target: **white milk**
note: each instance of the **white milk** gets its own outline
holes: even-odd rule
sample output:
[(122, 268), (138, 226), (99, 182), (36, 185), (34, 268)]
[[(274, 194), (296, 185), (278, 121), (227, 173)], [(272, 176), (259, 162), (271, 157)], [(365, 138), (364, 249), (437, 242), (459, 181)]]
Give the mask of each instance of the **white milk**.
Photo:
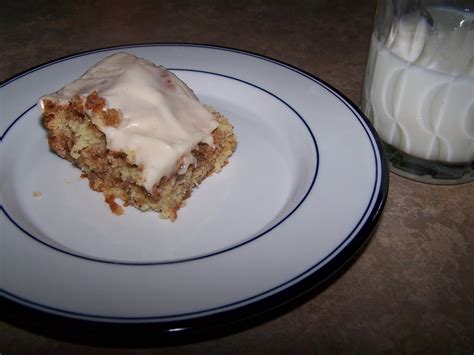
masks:
[(392, 27), (392, 31), (384, 45), (373, 35), (370, 52), (368, 68), (374, 68), (367, 73), (364, 106), (371, 105), (370, 109), (363, 107), (371, 119), (382, 140), (409, 154), (420, 158), (455, 163), (474, 161), (474, 14), (467, 11), (463, 12), (441, 7), (426, 8), (433, 19), (434, 30), (418, 12), (405, 15)]

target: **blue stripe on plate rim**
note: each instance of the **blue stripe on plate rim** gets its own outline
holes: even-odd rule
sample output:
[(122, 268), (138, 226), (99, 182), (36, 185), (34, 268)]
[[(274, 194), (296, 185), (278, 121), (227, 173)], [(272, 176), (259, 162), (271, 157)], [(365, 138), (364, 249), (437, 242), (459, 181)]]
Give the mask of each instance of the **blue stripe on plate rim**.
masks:
[[(11, 78), (0, 84), (0, 88), (20, 78), (33, 72), (60, 62), (94, 53), (118, 50), (130, 48), (175, 46), (208, 48), (210, 49), (228, 51), (261, 59), (286, 68), (312, 81), (332, 94), (345, 106), (352, 112), (365, 131), (373, 151), (375, 164), (375, 181), (369, 202), (361, 218), (348, 235), (332, 252), (302, 273), (283, 283), (261, 293), (233, 303), (209, 309), (177, 315), (138, 317), (121, 317), (92, 315), (63, 310), (31, 301), (10, 293), (5, 290), (0, 290), (1, 294), (7, 298), (40, 310), (70, 317), (88, 320), (111, 321), (144, 321), (167, 322), (175, 320), (194, 320), (208, 317), (225, 312), (232, 312), (236, 310), (241, 310), (252, 305), (249, 301), (255, 300), (254, 304), (263, 301), (268, 303), (267, 307), (275, 306), (284, 301), (278, 296), (290, 291), (305, 283), (304, 290), (308, 291), (313, 288), (340, 269), (344, 264), (348, 263), (357, 252), (368, 240), (380, 217), (387, 198), (389, 181), (388, 165), (380, 139), (366, 117), (362, 113), (353, 103), (340, 92), (327, 83), (313, 75), (293, 66), (262, 55), (233, 48), (203, 44), (175, 43), (150, 43), (148, 44), (125, 45), (92, 50), (57, 59), (53, 61), (34, 67)], [(22, 117), (36, 105), (33, 105), (19, 116), (7, 129), (2, 136), (4, 136), (14, 123)], [(5, 215), (21, 230), (31, 236), (13, 221), (2, 206), (0, 206)], [(298, 115), (304, 123), (312, 136), (317, 151), (316, 142), (312, 133), (304, 120)], [(136, 264), (136, 266), (146, 266), (151, 264)], [(312, 281), (308, 286), (305, 281)], [(313, 178), (312, 187), (317, 176)], [(324, 274), (322, 279), (317, 276)], [(345, 254), (342, 259), (340, 254)], [(260, 88), (270, 94), (267, 90)]]

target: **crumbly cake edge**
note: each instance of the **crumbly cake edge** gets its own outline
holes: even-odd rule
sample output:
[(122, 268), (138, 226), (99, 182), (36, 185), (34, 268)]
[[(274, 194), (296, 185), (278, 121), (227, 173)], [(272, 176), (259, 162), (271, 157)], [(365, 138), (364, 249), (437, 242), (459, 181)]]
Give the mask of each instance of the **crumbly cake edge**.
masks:
[[(105, 109), (105, 101), (93, 92), (85, 101), (79, 97), (75, 97), (65, 104), (59, 104), (49, 100), (44, 100), (44, 124), (48, 131), (48, 140), (50, 148), (56, 153), (80, 168), (83, 172), (82, 176), (88, 178), (91, 189), (103, 193), (106, 201), (114, 214), (122, 214), (123, 210), (115, 201), (116, 197), (123, 200), (125, 206), (132, 205), (141, 210), (153, 210), (160, 213), (160, 217), (169, 219), (173, 221), (177, 218), (177, 211), (182, 207), (194, 188), (200, 184), (205, 178), (220, 171), (228, 162), (229, 158), (235, 150), (237, 143), (233, 128), (228, 119), (211, 107), (205, 106), (213, 115), (219, 125), (212, 133), (214, 141), (214, 148), (201, 142), (192, 152), (199, 161), (194, 165), (190, 165), (185, 174), (166, 177), (154, 186), (152, 194), (149, 193), (135, 181), (137, 186), (126, 193), (125, 189), (105, 183), (103, 177), (84, 167), (84, 162), (79, 161), (82, 151), (87, 148), (87, 141), (93, 141), (95, 145), (103, 145), (105, 149), (105, 155), (110, 156), (112, 160), (126, 160), (125, 155), (118, 152), (109, 151), (106, 147), (105, 136), (92, 121), (101, 119), (103, 124), (115, 126), (120, 122), (120, 111), (112, 109)], [(173, 207), (158, 207), (163, 194), (169, 199), (177, 193), (178, 198), (172, 203)], [(61, 131), (61, 127), (57, 127), (58, 120), (65, 120), (77, 129), (74, 133), (72, 129)], [(95, 138), (88, 137), (87, 129), (94, 132)], [(125, 162), (135, 170), (141, 168), (129, 162)], [(135, 194), (144, 196), (128, 196), (131, 190)], [(97, 135), (101, 137), (102, 142), (97, 142)], [(70, 116), (68, 117), (57, 118), (62, 115)], [(92, 112), (91, 116), (86, 112)], [(104, 150), (100, 154), (104, 155)]]

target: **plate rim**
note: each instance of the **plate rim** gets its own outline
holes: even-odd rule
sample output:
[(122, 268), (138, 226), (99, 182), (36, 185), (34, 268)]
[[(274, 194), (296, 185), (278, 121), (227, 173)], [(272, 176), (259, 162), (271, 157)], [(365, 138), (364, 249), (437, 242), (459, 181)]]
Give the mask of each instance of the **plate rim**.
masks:
[[(372, 135), (374, 150), (380, 155), (380, 188), (377, 195), (373, 199), (371, 210), (362, 226), (349, 243), (342, 248), (332, 259), (322, 266), (294, 284), (275, 293), (256, 300), (249, 304), (242, 305), (234, 309), (226, 310), (213, 314), (175, 321), (131, 323), (116, 323), (109, 320), (87, 320), (68, 317), (67, 311), (57, 310), (58, 314), (44, 310), (49, 306), (35, 305), (32, 301), (24, 300), (12, 294), (7, 295), (5, 290), (0, 290), (2, 296), (24, 306), (26, 305), (48, 316), (55, 316), (78, 322), (95, 323), (114, 325), (120, 324), (128, 328), (141, 324), (147, 324), (157, 326), (162, 333), (187, 333), (208, 327), (214, 327), (228, 323), (239, 322), (255, 318), (262, 314), (269, 315), (286, 304), (316, 289), (334, 276), (354, 259), (362, 249), (370, 240), (381, 216), (388, 196), (389, 184), (389, 172), (387, 159), (380, 139), (375, 130), (367, 118), (355, 104), (345, 95), (337, 89), (317, 76), (295, 66), (262, 54), (230, 47), (201, 43), (175, 42), (150, 42), (97, 48), (68, 55), (40, 64), (16, 74), (0, 83), (0, 89), (18, 79), (45, 67), (59, 62), (94, 53), (131, 48), (169, 46), (177, 46), (196, 47), (230, 51), (259, 58), (288, 68), (307, 77), (311, 80), (324, 86), (330, 91), (341, 98), (341, 102), (356, 115), (360, 116), (361, 122), (365, 123), (365, 128), (368, 134)], [(4, 133), (8, 132), (9, 126)]]

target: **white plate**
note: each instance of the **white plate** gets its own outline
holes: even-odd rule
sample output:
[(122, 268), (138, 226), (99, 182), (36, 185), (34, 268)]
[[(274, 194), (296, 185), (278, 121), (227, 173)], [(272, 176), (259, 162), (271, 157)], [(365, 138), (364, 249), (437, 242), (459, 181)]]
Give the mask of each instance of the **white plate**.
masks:
[[(296, 68), (256, 54), (208, 45), (158, 44), (110, 48), (75, 55), (40, 66), (6, 81), (0, 88), (0, 121), (1, 145), (0, 156), (1, 290), (6, 298), (43, 311), (73, 318), (118, 323), (159, 323), (164, 327), (192, 321), (195, 326), (220, 314), (219, 323), (265, 311), (316, 285), (350, 259), (368, 238), (382, 211), (388, 188), (388, 174), (379, 141), (370, 125), (357, 108), (338, 92), (320, 80)], [(155, 213), (142, 213), (129, 206), (122, 217), (112, 215), (101, 194), (89, 190), (86, 180), (80, 179), (80, 171), (48, 150), (46, 133), (41, 124), (41, 114), (35, 104), (39, 96), (56, 90), (77, 77), (102, 58), (118, 51), (126, 51), (168, 67), (192, 87), (203, 103), (210, 104), (227, 116), (234, 125), (239, 147), (222, 172), (209, 178), (195, 191), (175, 223), (159, 219)]]

